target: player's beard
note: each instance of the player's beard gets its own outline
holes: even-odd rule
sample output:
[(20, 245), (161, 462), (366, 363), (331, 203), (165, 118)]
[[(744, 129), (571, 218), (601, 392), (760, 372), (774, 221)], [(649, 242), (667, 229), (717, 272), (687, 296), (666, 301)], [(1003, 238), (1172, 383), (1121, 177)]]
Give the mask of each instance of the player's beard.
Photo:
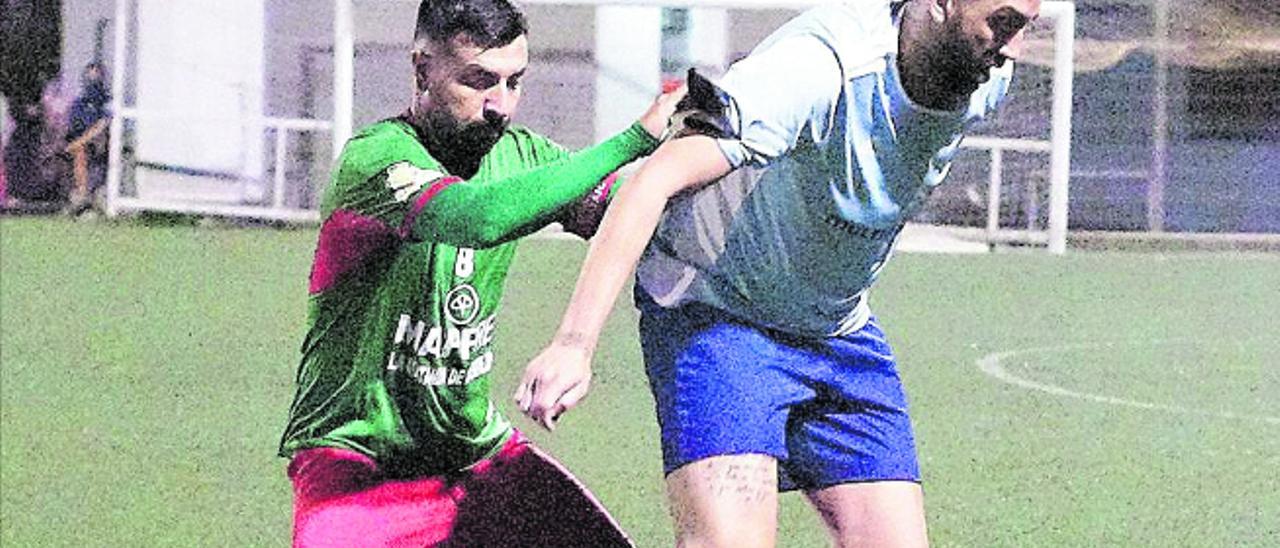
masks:
[(486, 117), (484, 121), (465, 124), (457, 127), (454, 139), (455, 144), (465, 150), (477, 152), (480, 157), (486, 154), (498, 141), (506, 130), (508, 123), (507, 118), (491, 117)]
[(935, 42), (936, 48), (931, 52), (934, 68), (942, 77), (940, 81), (947, 95), (957, 97), (969, 95), (990, 77), (990, 68), (983, 60), (980, 52), (964, 35), (958, 26), (947, 28), (943, 39)]
[(486, 116), (483, 121), (464, 123), (458, 121), (445, 112), (428, 114), (427, 134), (428, 150), (454, 174), (467, 177), (477, 169), (480, 161), (498, 141), (506, 130), (509, 121), (504, 117)]

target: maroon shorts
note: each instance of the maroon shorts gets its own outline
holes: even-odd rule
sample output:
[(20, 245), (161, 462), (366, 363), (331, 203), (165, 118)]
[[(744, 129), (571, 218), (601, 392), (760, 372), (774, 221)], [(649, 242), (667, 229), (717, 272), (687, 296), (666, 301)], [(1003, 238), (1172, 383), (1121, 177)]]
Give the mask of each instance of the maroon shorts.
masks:
[(294, 547), (424, 547), (600, 547), (633, 546), (629, 539), (599, 502), (565, 468), (517, 432), (496, 455), (453, 477), (433, 476), (414, 479), (388, 479), (371, 458), (353, 451), (333, 448), (306, 449), (295, 454), (287, 469), (294, 488)]

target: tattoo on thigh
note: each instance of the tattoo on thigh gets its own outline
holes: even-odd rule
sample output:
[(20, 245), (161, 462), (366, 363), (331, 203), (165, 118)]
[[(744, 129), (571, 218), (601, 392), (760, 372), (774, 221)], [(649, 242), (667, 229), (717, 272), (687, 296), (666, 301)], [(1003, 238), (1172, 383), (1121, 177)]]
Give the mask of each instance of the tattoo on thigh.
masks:
[(768, 463), (760, 462), (750, 462), (748, 463), (733, 463), (720, 467), (713, 471), (709, 478), (713, 490), (717, 497), (731, 497), (745, 503), (758, 503), (777, 491), (777, 481), (776, 474)]

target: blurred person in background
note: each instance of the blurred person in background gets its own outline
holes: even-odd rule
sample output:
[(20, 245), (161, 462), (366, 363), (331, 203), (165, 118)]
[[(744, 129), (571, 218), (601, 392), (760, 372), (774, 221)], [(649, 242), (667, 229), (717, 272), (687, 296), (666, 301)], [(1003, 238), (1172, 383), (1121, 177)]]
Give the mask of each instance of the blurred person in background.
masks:
[(0, 94), (5, 97), (13, 127), (3, 151), (6, 199), (2, 206), (32, 212), (55, 211), (67, 197), (61, 176), (62, 163), (58, 157), (61, 125), (58, 76), (62, 43), (61, 28), (61, 1), (5, 0), (0, 7)]
[(58, 115), (60, 105), (57, 90), (60, 86), (60, 80), (54, 79), (47, 84), (44, 92), (37, 101), (15, 103), (11, 110), (14, 120), (14, 127), (4, 152), (4, 160), (6, 172), (6, 190), (11, 206), (33, 212), (52, 212), (66, 202), (68, 195), (68, 187), (66, 179), (67, 165), (61, 154), (63, 144), (62, 123)]
[(73, 185), (71, 189), (69, 211), (73, 215), (81, 213), (92, 207), (94, 194), (106, 181), (108, 153), (107, 142), (110, 119), (109, 107), (110, 97), (103, 68), (98, 62), (90, 62), (84, 69), (81, 79), (81, 92), (71, 105), (68, 115), (65, 151), (72, 160)]

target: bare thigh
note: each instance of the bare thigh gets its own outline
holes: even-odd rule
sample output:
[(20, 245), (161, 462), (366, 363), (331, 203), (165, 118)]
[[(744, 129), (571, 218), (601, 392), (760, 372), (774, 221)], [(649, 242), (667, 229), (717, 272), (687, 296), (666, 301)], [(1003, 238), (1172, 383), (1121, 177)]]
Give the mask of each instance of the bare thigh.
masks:
[(679, 548), (730, 547), (734, 548), (771, 547), (775, 542), (777, 523), (777, 461), (771, 456), (755, 454), (712, 457), (687, 464), (669, 474), (666, 483)]
[(820, 514), (839, 547), (923, 547), (928, 545), (921, 485), (907, 481), (878, 481), (863, 483), (847, 483), (807, 492), (808, 497)]

